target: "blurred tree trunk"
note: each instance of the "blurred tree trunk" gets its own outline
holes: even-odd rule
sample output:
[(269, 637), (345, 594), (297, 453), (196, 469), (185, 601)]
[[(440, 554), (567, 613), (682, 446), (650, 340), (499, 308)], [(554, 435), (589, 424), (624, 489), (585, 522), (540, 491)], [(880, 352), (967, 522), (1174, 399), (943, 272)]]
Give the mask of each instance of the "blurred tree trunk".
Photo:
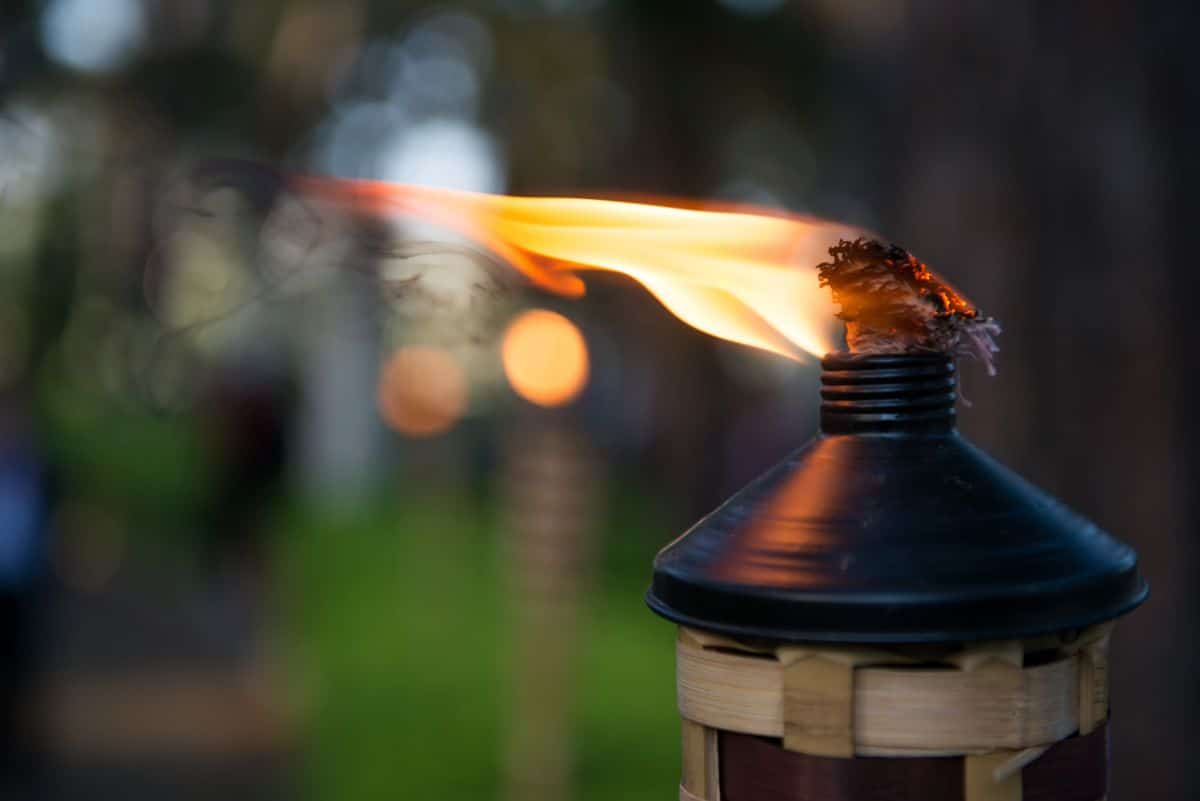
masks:
[[(617, 80), (630, 92), (633, 120), (628, 152), (611, 164), (612, 187), (660, 195), (710, 196), (718, 178), (712, 146), (722, 104), (709, 93), (725, 65), (720, 55), (718, 30), (723, 18), (708, 4), (671, 0), (661, 3), (618, 2), (613, 13), (618, 34), (611, 42)], [(729, 382), (723, 380), (711, 338), (678, 324), (665, 310), (654, 310), (658, 318), (637, 324), (654, 341), (659, 372), (655, 382), (653, 412), (658, 436), (651, 459), (661, 480), (670, 483), (666, 491), (680, 502), (673, 506), (684, 511), (675, 530), (661, 532), (664, 538), (673, 538), (695, 519), (711, 510), (719, 501), (724, 468), (719, 457), (725, 427), (731, 422)]]
[(315, 498), (349, 510), (364, 499), (380, 478), (383, 465), (383, 430), (373, 398), (379, 366), (375, 300), (369, 295), (370, 289), (352, 278), (338, 281), (320, 301), (311, 320), (317, 322), (304, 343), (299, 369), (303, 387), (299, 426), (299, 483), (306, 497)]
[[(1179, 635), (1169, 662), (1173, 667), (1171, 688), (1162, 693), (1168, 704), (1173, 697), (1179, 706), (1177, 717), (1185, 728), (1177, 736), (1180, 741), (1195, 744), (1200, 736), (1200, 691), (1194, 679), (1200, 666), (1200, 649), (1197, 645), (1196, 622), (1200, 617), (1200, 592), (1196, 588), (1196, 535), (1200, 522), (1200, 495), (1194, 487), (1200, 467), (1200, 424), (1193, 408), (1200, 395), (1200, 377), (1195, 370), (1200, 334), (1195, 322), (1196, 299), (1200, 296), (1200, 272), (1194, 267), (1196, 200), (1200, 179), (1200, 72), (1195, 67), (1195, 32), (1200, 26), (1200, 6), (1194, 3), (1175, 2), (1157, 10), (1138, 30), (1137, 44), (1147, 57), (1147, 91), (1150, 116), (1158, 122), (1166, 197), (1163, 231), (1164, 262), (1170, 269), (1170, 336), (1164, 351), (1176, 378), (1173, 398), (1177, 412), (1171, 446), (1176, 455), (1175, 478), (1180, 496), (1179, 519), (1164, 535), (1164, 546), (1179, 549), (1185, 557), (1171, 567), (1177, 583), (1190, 593), (1179, 597), (1170, 612)], [(1188, 798), (1200, 797), (1200, 781), (1195, 764), (1190, 764), (1177, 783)]]

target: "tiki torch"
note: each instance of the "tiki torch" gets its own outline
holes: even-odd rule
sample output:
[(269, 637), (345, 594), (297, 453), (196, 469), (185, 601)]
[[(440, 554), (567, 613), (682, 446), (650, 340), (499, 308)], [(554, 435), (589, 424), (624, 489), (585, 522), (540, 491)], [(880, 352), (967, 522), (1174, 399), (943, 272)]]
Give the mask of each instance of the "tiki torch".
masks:
[(1101, 801), (1108, 791), (1108, 650), (1111, 622), (1143, 601), (1147, 592), (1132, 550), (1001, 465), (956, 433), (956, 356), (967, 351), (990, 357), (995, 326), (906, 252), (862, 240), (841, 243), (819, 270), (847, 322), (848, 349), (822, 359), (820, 433), (659, 552), (647, 601), (654, 611), (678, 624), (677, 675), (683, 742), (681, 801)]
[(1098, 801), (1107, 794), (1108, 645), (1111, 622), (1143, 601), (1147, 591), (1133, 551), (967, 443), (955, 430), (956, 358), (968, 353), (991, 363), (997, 326), (907, 252), (854, 236), (829, 249), (848, 227), (765, 209), (680, 207), (583, 198), (511, 197), (298, 175), (288, 185), (305, 194), (368, 212), (419, 216), (469, 238), (546, 290), (575, 298), (584, 292), (581, 270), (617, 272), (640, 283), (680, 319), (713, 336), (790, 356), (828, 352), (823, 325), (840, 303), (848, 349), (823, 358), (820, 434), (722, 505), (658, 555), (647, 601), (654, 611), (678, 624), (678, 701), (683, 720), (683, 801)]

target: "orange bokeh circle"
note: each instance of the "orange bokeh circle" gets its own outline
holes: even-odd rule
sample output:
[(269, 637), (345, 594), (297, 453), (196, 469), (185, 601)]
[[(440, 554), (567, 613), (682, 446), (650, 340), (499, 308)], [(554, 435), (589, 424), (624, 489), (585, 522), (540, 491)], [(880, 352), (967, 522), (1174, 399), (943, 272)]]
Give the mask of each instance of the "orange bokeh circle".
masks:
[(450, 352), (440, 348), (414, 345), (401, 347), (391, 357), (381, 372), (377, 390), (377, 403), (381, 415), (389, 426), (406, 435), (418, 437), (434, 436), (450, 430), (466, 412), (469, 382), (460, 364)]
[(540, 406), (551, 407), (563, 405), (575, 399), (586, 385), (589, 375), (589, 355), (583, 335), (575, 325), (562, 315), (541, 308), (522, 312), (510, 323), (503, 336), (501, 356), (505, 374), (512, 388), (525, 399)]

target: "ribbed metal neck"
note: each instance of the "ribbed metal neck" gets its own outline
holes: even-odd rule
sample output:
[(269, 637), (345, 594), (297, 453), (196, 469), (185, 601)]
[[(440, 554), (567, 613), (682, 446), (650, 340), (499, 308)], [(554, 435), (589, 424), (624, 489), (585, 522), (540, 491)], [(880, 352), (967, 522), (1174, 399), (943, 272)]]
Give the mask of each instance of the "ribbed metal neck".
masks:
[(903, 433), (926, 434), (949, 433), (955, 430), (957, 392), (955, 363), (947, 353), (865, 355), (840, 352), (826, 355), (822, 360), (821, 391), (821, 430), (828, 434), (873, 433)]

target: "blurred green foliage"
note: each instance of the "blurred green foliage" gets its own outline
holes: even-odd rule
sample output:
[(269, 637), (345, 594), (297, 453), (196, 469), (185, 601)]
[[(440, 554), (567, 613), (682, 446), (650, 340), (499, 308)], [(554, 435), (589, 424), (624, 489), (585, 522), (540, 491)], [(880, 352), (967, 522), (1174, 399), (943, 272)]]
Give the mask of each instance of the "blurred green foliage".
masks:
[[(408, 497), (344, 516), (296, 507), (279, 529), (278, 546), (298, 697), (310, 729), (300, 780), (308, 798), (366, 801), (404, 797), (475, 800), (497, 797), (502, 782), (512, 618), (504, 590), (503, 533), (492, 504), (455, 497)], [(656, 515), (633, 493), (617, 493), (608, 521), (603, 555), (578, 636), (580, 642), (575, 742), (580, 799), (637, 801), (671, 797), (678, 780), (678, 725), (674, 707), (673, 631), (641, 603), (654, 546), (662, 533), (650, 530)]]

